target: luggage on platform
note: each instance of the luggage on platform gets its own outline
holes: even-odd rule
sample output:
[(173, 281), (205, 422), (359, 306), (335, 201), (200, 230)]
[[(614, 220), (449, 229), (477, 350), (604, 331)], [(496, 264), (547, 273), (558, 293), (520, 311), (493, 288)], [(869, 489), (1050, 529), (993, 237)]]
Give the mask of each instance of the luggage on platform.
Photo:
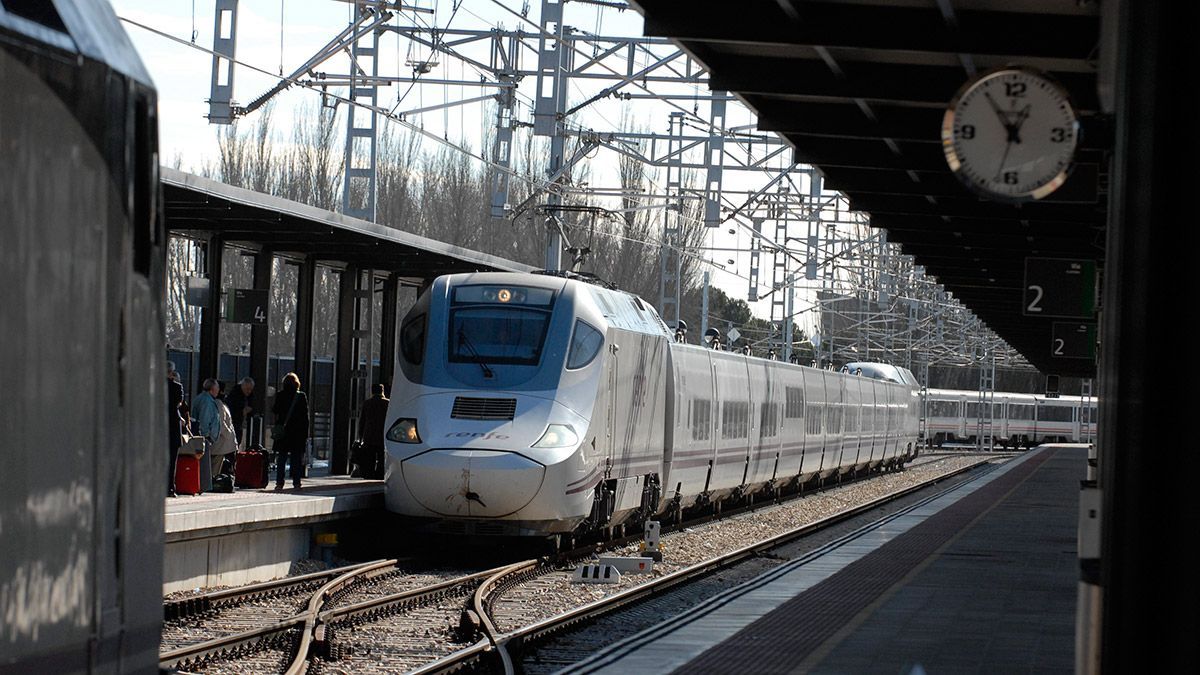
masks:
[(246, 488), (265, 488), (269, 479), (269, 465), (266, 452), (258, 449), (252, 449), (238, 452), (235, 460), (236, 486)]
[[(201, 493), (201, 469), (202, 459), (193, 454), (181, 454), (177, 457), (175, 480), (175, 489), (177, 493), (182, 494), (196, 495)], [(207, 465), (208, 459), (203, 457), (203, 464)]]
[(211, 452), (212, 443), (205, 441), (206, 451), (204, 455), (198, 458), (200, 463), (200, 487), (202, 492), (210, 492), (212, 489), (212, 481), (213, 477), (212, 473), (211, 458), (208, 453)]
[(234, 481), (233, 476), (226, 474), (219, 474), (213, 478), (213, 492), (218, 493), (230, 493), (234, 492)]

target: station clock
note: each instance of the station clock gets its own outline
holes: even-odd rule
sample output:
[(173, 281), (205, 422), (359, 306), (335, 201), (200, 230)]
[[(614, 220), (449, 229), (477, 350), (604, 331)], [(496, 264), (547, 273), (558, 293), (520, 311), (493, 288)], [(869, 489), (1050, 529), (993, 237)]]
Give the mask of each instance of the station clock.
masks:
[(1027, 67), (1006, 67), (982, 74), (963, 85), (946, 110), (941, 131), (944, 153), (951, 171), (971, 189), (989, 198), (1015, 202), (1040, 199), (1050, 194), (1065, 182), (1073, 160), (1079, 136), (1078, 119), (1066, 93), (1057, 83), (1044, 74)]

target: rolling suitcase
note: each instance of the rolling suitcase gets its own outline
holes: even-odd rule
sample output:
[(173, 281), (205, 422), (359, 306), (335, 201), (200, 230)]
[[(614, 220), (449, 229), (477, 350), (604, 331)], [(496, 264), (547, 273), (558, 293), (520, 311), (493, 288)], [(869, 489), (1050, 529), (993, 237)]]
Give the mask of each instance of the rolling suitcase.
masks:
[(261, 488), (266, 487), (268, 480), (268, 466), (266, 453), (260, 450), (253, 449), (245, 451), (239, 451), (236, 456), (235, 467), (237, 487), (250, 488)]
[(175, 479), (175, 489), (177, 493), (193, 495), (201, 494), (201, 459), (192, 454), (181, 454), (177, 457)]
[[(207, 451), (204, 455), (198, 458), (200, 465), (199, 475), (200, 477), (200, 488), (201, 492), (211, 492), (213, 479), (211, 463), (211, 459)], [(206, 442), (206, 451), (211, 444)]]

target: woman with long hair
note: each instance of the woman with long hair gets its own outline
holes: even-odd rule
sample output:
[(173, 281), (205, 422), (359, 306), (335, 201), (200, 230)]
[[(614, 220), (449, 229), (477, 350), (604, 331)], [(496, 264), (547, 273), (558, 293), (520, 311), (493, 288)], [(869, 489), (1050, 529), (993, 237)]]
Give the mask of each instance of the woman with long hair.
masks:
[(309, 432), (309, 413), (306, 395), (300, 389), (300, 378), (294, 373), (288, 373), (283, 379), (280, 391), (277, 394), (272, 408), (275, 424), (272, 429), (277, 466), (275, 490), (282, 490), (284, 486), (284, 474), (285, 464), (290, 460), (292, 484), (294, 488), (300, 488), (304, 470), (304, 456)]

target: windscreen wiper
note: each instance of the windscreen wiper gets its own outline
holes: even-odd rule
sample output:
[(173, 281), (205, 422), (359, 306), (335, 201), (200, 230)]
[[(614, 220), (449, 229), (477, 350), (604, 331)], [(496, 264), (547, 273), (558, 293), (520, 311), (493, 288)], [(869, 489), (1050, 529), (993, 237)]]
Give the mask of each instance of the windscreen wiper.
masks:
[(460, 326), (457, 335), (460, 346), (465, 346), (470, 356), (479, 364), (483, 371), (485, 378), (494, 378), (494, 373), (477, 351), (467, 336), (464, 329)]

